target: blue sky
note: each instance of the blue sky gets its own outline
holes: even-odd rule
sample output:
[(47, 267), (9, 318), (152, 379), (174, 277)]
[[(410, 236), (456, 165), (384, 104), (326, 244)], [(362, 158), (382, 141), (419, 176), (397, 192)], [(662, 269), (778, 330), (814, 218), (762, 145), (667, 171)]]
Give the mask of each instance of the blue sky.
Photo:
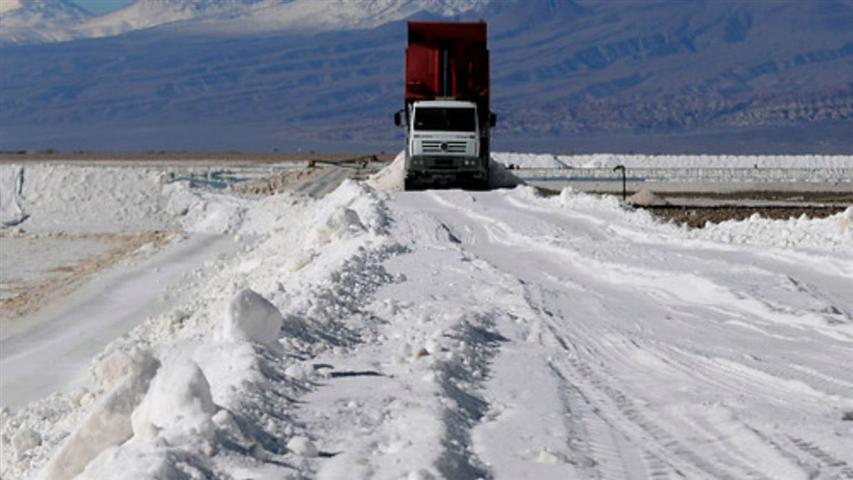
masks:
[(101, 14), (115, 10), (133, 2), (133, 0), (72, 0), (77, 4), (96, 14)]

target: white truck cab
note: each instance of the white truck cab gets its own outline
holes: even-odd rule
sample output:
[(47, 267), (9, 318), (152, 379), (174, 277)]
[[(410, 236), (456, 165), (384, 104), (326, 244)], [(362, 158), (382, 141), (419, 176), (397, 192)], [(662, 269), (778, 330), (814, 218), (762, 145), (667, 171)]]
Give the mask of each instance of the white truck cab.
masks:
[(477, 157), (479, 153), (477, 114), (477, 108), (474, 103), (463, 101), (437, 101), (418, 101), (412, 104), (411, 121), (409, 126), (408, 147), (411, 157), (416, 160), (431, 156), (446, 159), (459, 158), (464, 166), (464, 157)]
[(419, 183), (438, 184), (455, 182), (464, 177), (475, 183), (483, 183), (488, 181), (488, 165), (484, 163), (481, 155), (483, 131), (478, 119), (477, 105), (473, 102), (453, 100), (425, 100), (411, 103), (407, 113), (406, 174), (407, 184)]

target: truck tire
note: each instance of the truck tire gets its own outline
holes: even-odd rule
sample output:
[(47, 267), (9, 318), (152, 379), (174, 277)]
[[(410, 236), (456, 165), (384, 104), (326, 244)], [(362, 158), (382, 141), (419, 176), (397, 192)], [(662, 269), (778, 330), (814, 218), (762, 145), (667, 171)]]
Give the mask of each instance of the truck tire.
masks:
[(404, 191), (411, 191), (416, 190), (416, 183), (414, 179), (407, 176), (404, 180)]

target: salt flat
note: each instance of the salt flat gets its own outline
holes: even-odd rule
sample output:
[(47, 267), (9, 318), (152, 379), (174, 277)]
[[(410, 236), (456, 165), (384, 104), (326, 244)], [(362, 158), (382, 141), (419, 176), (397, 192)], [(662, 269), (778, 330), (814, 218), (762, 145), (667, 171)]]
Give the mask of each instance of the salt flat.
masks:
[[(156, 194), (139, 190), (138, 199), (156, 199), (156, 215), (183, 235), (218, 235), (235, 243), (233, 251), (203, 254), (203, 268), (191, 268), (168, 293), (169, 304), (128, 326), (88, 360), (75, 359), (78, 383), (2, 413), (2, 476), (13, 478), (107, 478), (117, 475), (136, 478), (642, 478), (842, 478), (853, 475), (853, 354), (853, 209), (822, 219), (771, 220), (755, 217), (692, 229), (665, 223), (614, 198), (569, 191), (546, 198), (527, 186), (488, 192), (441, 191), (393, 192), (394, 172), (382, 172), (371, 185), (347, 180), (321, 199), (295, 193), (254, 196), (151, 182)], [(122, 307), (104, 303), (88, 316), (95, 322), (63, 341), (70, 350), (85, 333), (120, 317)], [(131, 274), (121, 287), (145, 308), (153, 283)], [(39, 377), (46, 367), (14, 365), (3, 359), (3, 372)], [(138, 218), (131, 206), (120, 218)]]

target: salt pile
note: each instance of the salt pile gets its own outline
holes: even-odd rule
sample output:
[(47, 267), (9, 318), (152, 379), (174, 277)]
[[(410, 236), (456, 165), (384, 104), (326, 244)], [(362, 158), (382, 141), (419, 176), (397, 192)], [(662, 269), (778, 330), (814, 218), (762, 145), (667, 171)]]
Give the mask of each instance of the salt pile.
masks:
[(6, 210), (18, 210), (18, 217), (29, 216), (21, 225), (28, 231), (56, 231), (91, 232), (134, 231), (168, 229), (173, 225), (171, 216), (163, 207), (167, 198), (163, 191), (164, 185), (164, 171), (150, 168), (122, 167), (96, 167), (53, 164), (0, 165), (0, 189), (3, 193), (2, 219), (5, 224), (11, 213)]
[(320, 453), (308, 434), (291, 420), (292, 399), (304, 392), (316, 372), (302, 361), (320, 352), (353, 341), (353, 332), (340, 324), (341, 317), (360, 316), (369, 292), (392, 278), (375, 265), (388, 253), (386, 195), (358, 182), (346, 181), (319, 203), (280, 194), (250, 201), (227, 195), (194, 191), (175, 184), (165, 189), (164, 213), (189, 229), (231, 231), (243, 247), (237, 254), (209, 259), (209, 275), (189, 274), (180, 292), (185, 300), (160, 316), (152, 317), (112, 343), (92, 362), (90, 380), (79, 388), (23, 407), (20, 411), (0, 410), (0, 475), (4, 478), (84, 479), (127, 478), (289, 478), (305, 460)]
[(144, 399), (134, 411), (131, 417), (134, 437), (143, 440), (155, 439), (159, 436), (166, 438), (183, 435), (189, 432), (209, 438), (213, 435), (214, 427), (211, 419), (218, 409), (213, 403), (209, 383), (197, 364), (190, 360), (183, 359), (165, 365), (157, 372)]
[(0, 166), (0, 227), (14, 226), (25, 220), (27, 216), (20, 204), (20, 192), (23, 180), (23, 168), (18, 166)]
[(840, 216), (838, 222), (839, 228), (843, 233), (847, 233), (849, 231), (853, 231), (851, 227), (853, 224), (853, 206), (846, 209)]
[(107, 390), (90, 411), (88, 415), (64, 441), (52, 457), (42, 473), (43, 480), (56, 480), (72, 478), (83, 471), (90, 462), (103, 451), (126, 441), (133, 436), (131, 417), (135, 409), (140, 403), (160, 363), (145, 351), (136, 351), (130, 356), (109, 356), (106, 360), (110, 365), (100, 368), (100, 372), (109, 372), (101, 383), (109, 387), (117, 380), (112, 376), (118, 371), (126, 371), (125, 375), (114, 387)]
[(223, 338), (229, 340), (239, 340), (254, 341), (269, 346), (275, 346), (283, 323), (281, 314), (277, 308), (264, 298), (250, 289), (246, 289), (239, 292), (230, 302), (223, 326)]
[(392, 163), (370, 177), (367, 181), (368, 185), (379, 190), (391, 192), (403, 191), (405, 178), (405, 152), (400, 152), (395, 158)]
[(625, 208), (618, 198), (611, 195), (602, 196), (573, 191), (572, 187), (566, 187), (557, 199), (536, 197), (532, 191), (520, 190), (537, 203), (569, 209), (578, 214), (585, 214), (600, 221), (626, 224), (646, 236), (664, 236), (671, 241), (681, 242), (693, 240), (787, 248), (791, 247), (828, 249), (845, 251), (853, 249), (853, 228), (844, 228), (853, 223), (853, 206), (845, 211), (825, 218), (813, 219), (804, 216), (785, 220), (768, 219), (756, 214), (744, 221), (730, 220), (696, 229), (689, 229), (662, 222), (645, 210)]
[(517, 186), (525, 184), (524, 180), (517, 177), (514, 173), (501, 163), (494, 161), (494, 159), (490, 159), (490, 188), (513, 188)]
[(645, 187), (627, 198), (626, 201), (632, 205), (641, 206), (664, 206), (669, 204), (666, 200)]

